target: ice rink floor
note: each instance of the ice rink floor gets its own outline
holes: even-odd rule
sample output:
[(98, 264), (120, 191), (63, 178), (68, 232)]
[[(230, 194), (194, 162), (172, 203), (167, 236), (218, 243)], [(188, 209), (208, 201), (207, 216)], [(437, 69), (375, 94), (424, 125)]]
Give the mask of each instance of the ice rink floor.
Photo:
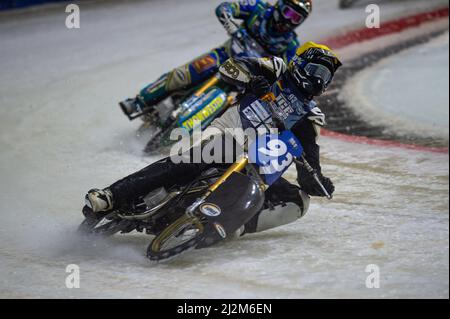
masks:
[[(139, 123), (129, 123), (117, 106), (117, 101), (131, 95), (164, 72), (224, 42), (227, 37), (212, 12), (221, 0), (105, 1), (81, 6), (81, 30), (67, 30), (64, 24), (66, 14), (62, 5), (50, 5), (47, 10), (35, 9), (0, 14), (0, 297), (141, 298), (296, 298), (449, 297), (449, 154), (366, 145), (329, 138), (322, 138), (324, 173), (335, 180), (337, 190), (334, 201), (315, 199), (307, 216), (295, 224), (188, 254), (167, 265), (150, 265), (144, 256), (150, 238), (142, 235), (120, 235), (103, 241), (88, 243), (81, 241), (73, 232), (82, 219), (81, 209), (85, 192), (93, 187), (102, 187), (150, 163), (153, 159), (141, 157), (142, 142), (134, 136)], [(363, 26), (365, 20), (364, 3), (346, 11), (337, 11), (337, 1), (316, 0), (314, 14), (299, 33), (302, 41), (320, 39), (345, 30)], [(444, 0), (418, 1), (392, 1), (379, 1), (385, 20), (447, 4)], [(81, 271), (81, 288), (69, 290), (65, 286), (67, 264), (78, 264)], [(372, 264), (380, 266), (381, 289), (366, 289), (366, 267)]]

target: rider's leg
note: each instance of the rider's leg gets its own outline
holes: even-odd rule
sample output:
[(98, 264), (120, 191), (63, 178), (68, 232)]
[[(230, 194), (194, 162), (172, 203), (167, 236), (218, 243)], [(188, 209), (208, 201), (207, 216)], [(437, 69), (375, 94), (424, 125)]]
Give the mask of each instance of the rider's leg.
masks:
[(180, 185), (185, 184), (197, 177), (208, 166), (204, 164), (193, 164), (187, 163), (176, 164), (172, 162), (170, 158), (166, 158), (148, 166), (143, 169), (120, 180), (108, 187), (102, 190), (94, 189), (88, 192), (86, 196), (86, 204), (94, 212), (100, 212), (120, 208), (127, 208), (132, 202), (141, 197), (146, 195), (152, 191), (161, 187), (169, 188), (175, 185)]
[[(239, 156), (242, 151), (239, 147), (232, 144), (233, 147), (232, 151), (222, 149), (221, 155), (222, 159), (221, 163), (199, 164), (182, 163), (178, 164), (174, 163), (171, 158), (167, 158), (152, 164), (141, 170), (113, 184), (104, 190), (94, 189), (88, 192), (86, 196), (86, 202), (88, 207), (95, 212), (100, 212), (120, 208), (125, 208), (133, 201), (143, 196), (160, 187), (168, 187), (185, 184), (192, 180), (205, 170), (218, 164), (226, 166)], [(241, 123), (237, 107), (232, 107), (219, 118), (214, 121), (208, 130), (204, 132), (204, 136), (209, 136), (209, 131), (214, 138), (210, 143), (214, 143), (219, 142), (224, 147), (231, 144), (226, 141), (229, 137), (224, 134), (227, 128), (232, 128), (241, 127)], [(203, 148), (206, 144), (202, 143), (190, 149), (190, 153), (195, 152), (196, 147)], [(217, 135), (209, 130), (216, 128), (220, 133)], [(214, 146), (210, 149), (215, 150)]]
[(108, 189), (113, 194), (114, 204), (114, 208), (121, 208), (129, 206), (129, 204), (140, 197), (144, 196), (152, 191), (161, 187), (169, 188), (176, 185), (182, 185), (191, 181), (201, 174), (209, 166), (205, 164), (183, 163), (174, 164), (170, 158), (167, 158), (150, 165), (141, 170), (122, 179), (111, 185)]
[(309, 208), (310, 200), (309, 196), (298, 187), (281, 178), (266, 191), (266, 202), (263, 210), (250, 220), (241, 231), (240, 235), (247, 233), (254, 233), (263, 231), (292, 223), (301, 218), (306, 214)]
[(134, 201), (161, 187), (169, 188), (176, 185), (184, 185), (192, 181), (207, 169), (214, 167), (219, 167), (226, 168), (230, 165), (224, 161), (223, 157), (225, 150), (219, 148), (220, 154), (219, 162), (213, 161), (204, 161), (204, 157), (198, 158), (197, 154), (203, 155), (203, 148), (208, 145), (208, 155), (215, 159), (214, 153), (217, 149), (212, 143), (220, 143), (219, 146), (223, 147), (227, 144), (223, 140), (224, 136), (219, 130), (218, 134), (211, 134), (210, 138), (201, 141), (201, 143), (196, 143), (180, 157), (177, 151), (174, 157), (168, 157), (152, 164), (139, 171), (124, 178), (116, 182), (103, 190), (94, 189), (88, 192), (86, 199), (87, 206), (94, 212), (108, 211), (113, 209), (122, 208), (126, 209)]
[(216, 49), (192, 61), (187, 64), (177, 68), (159, 78), (158, 80), (150, 84), (140, 91), (136, 98), (132, 99), (128, 99), (120, 103), (121, 108), (128, 116), (134, 113), (156, 105), (174, 93), (183, 89), (189, 88), (199, 84), (217, 72), (219, 66), (229, 58), (228, 51), (224, 46)]

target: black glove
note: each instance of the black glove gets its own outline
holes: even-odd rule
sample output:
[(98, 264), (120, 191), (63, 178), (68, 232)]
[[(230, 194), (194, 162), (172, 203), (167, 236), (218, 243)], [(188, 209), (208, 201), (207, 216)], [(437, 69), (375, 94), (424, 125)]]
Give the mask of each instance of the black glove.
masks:
[[(298, 180), (299, 184), (304, 192), (311, 196), (324, 197), (326, 196), (320, 186), (311, 174), (307, 173), (303, 174)], [(329, 178), (319, 175), (319, 179), (329, 194), (330, 195), (334, 194), (335, 188), (333, 182)]]
[[(321, 181), (323, 185), (327, 191), (329, 195), (333, 195), (333, 194), (335, 191), (335, 187), (333, 183), (330, 178), (329, 178), (322, 176), (321, 179)], [(326, 196), (324, 193), (323, 196)], [(322, 192), (323, 194), (323, 191)]]
[(265, 77), (261, 76), (256, 76), (252, 77), (246, 88), (247, 92), (251, 93), (257, 96), (257, 97), (261, 97), (263, 96), (270, 91), (271, 86), (269, 82)]

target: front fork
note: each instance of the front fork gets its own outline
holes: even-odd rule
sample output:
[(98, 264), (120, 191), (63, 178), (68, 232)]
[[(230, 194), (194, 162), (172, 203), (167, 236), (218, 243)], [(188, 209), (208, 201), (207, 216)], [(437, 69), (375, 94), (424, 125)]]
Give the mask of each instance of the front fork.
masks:
[(210, 186), (204, 195), (196, 200), (192, 205), (187, 208), (186, 213), (189, 215), (193, 215), (195, 211), (200, 205), (204, 203), (209, 196), (218, 188), (234, 173), (238, 173), (242, 171), (246, 167), (249, 162), (248, 156), (245, 155), (231, 166), (227, 170), (214, 184)]

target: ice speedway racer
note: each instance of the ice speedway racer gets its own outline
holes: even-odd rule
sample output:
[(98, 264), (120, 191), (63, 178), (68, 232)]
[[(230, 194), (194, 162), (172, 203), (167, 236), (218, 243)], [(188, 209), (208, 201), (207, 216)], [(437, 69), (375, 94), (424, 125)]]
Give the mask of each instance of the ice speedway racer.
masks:
[[(330, 179), (322, 175), (320, 163), (320, 148), (317, 143), (319, 128), (324, 121), (324, 116), (317, 107), (313, 97), (321, 95), (328, 87), (341, 63), (338, 57), (327, 47), (309, 41), (296, 51), (296, 56), (288, 66), (279, 58), (231, 58), (219, 68), (224, 81), (231, 84), (238, 82), (247, 87), (245, 94), (239, 98), (239, 103), (230, 108), (207, 129), (215, 139), (205, 138), (184, 153), (188, 158), (188, 162), (174, 161), (174, 155), (156, 162), (116, 182), (103, 190), (91, 189), (86, 196), (86, 205), (83, 210), (85, 219), (80, 228), (81, 233), (111, 235), (118, 232), (127, 233), (135, 230), (155, 236), (148, 247), (147, 255), (150, 260), (159, 261), (169, 259), (189, 249), (208, 247), (235, 234), (255, 233), (293, 222), (302, 217), (308, 209), (311, 196), (325, 196), (331, 199), (335, 188)], [(294, 162), (296, 166), (298, 186), (292, 184), (281, 177)], [(205, 152), (219, 154), (219, 159), (211, 161), (204, 156)], [(244, 133), (240, 135), (229, 134), (232, 128)], [(195, 153), (200, 154), (199, 162), (192, 160)], [(231, 155), (232, 161), (225, 160)]]
[[(292, 131), (286, 130), (278, 134), (265, 133), (261, 135), (251, 144), (247, 153), (243, 153), (229, 168), (215, 168), (205, 171), (192, 181), (180, 187), (174, 187), (167, 190), (163, 187), (156, 189), (130, 206), (130, 210), (126, 211), (119, 210), (104, 214), (100, 219), (85, 211), (85, 218), (78, 230), (85, 234), (109, 236), (119, 232), (126, 233), (136, 231), (155, 236), (147, 248), (147, 257), (152, 261), (158, 262), (169, 260), (189, 250), (209, 247), (220, 241), (232, 237), (262, 209), (265, 203), (265, 191), (279, 179), (294, 162), (302, 166), (309, 172), (328, 199), (332, 198), (314, 170), (303, 155), (303, 147)], [(273, 103), (275, 97), (271, 94), (260, 99), (260, 103)], [(310, 201), (306, 200), (301, 214), (306, 213)], [(256, 100), (247, 100), (243, 106), (252, 104)]]
[(171, 143), (169, 137), (171, 129), (181, 127), (191, 131), (196, 121), (201, 120), (203, 130), (215, 118), (222, 114), (233, 101), (242, 88), (232, 87), (224, 83), (217, 74), (219, 66), (230, 57), (254, 57), (275, 56), (282, 57), (287, 64), (294, 55), (299, 43), (294, 30), (304, 22), (312, 11), (312, 0), (279, 0), (274, 6), (262, 0), (242, 0), (230, 2), (224, 2), (216, 8), (216, 15), (230, 36), (231, 40), (193, 61), (161, 76), (158, 80), (148, 85), (134, 98), (127, 99), (119, 103), (126, 116), (131, 120), (141, 117), (144, 121), (138, 134), (150, 139), (145, 149), (149, 153), (161, 146), (165, 146)]

